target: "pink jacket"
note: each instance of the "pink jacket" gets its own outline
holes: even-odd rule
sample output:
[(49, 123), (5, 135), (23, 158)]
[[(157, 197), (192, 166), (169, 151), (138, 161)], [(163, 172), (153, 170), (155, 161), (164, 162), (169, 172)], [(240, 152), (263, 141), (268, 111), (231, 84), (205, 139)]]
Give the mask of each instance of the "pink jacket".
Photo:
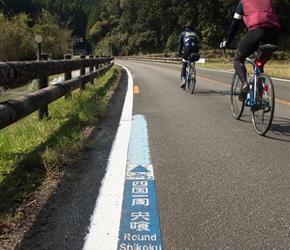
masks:
[(243, 4), (244, 16), (243, 15), (244, 22), (247, 27), (250, 31), (252, 29), (263, 28), (268, 28), (276, 30), (280, 30), (281, 28), (278, 17), (275, 12), (271, 0), (241, 0)]

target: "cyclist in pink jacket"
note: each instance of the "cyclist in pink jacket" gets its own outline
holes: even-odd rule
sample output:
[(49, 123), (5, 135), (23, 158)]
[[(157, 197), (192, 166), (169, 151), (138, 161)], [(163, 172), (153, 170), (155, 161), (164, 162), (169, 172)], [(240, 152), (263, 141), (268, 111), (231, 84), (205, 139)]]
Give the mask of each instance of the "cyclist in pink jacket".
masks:
[(247, 81), (245, 63), (245, 59), (249, 56), (255, 52), (261, 43), (277, 45), (278, 43), (279, 32), (281, 28), (278, 17), (273, 9), (273, 5), (271, 0), (241, 0), (237, 7), (228, 33), (228, 37), (221, 42), (220, 47), (223, 48), (229, 46), (235, 36), (236, 32), (238, 31), (241, 20), (243, 19), (245, 24), (248, 29), (247, 33), (239, 45), (235, 53), (234, 58), (234, 67), (241, 80), (244, 86), (240, 93), (239, 97), (240, 101), (244, 101), (249, 90), (249, 84)]

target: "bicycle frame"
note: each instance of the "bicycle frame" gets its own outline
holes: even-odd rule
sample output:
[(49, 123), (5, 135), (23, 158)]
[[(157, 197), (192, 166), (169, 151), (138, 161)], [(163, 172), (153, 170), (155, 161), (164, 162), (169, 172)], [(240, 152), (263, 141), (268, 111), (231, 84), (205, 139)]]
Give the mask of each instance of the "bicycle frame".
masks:
[(195, 61), (198, 61), (200, 56), (197, 52), (192, 52), (194, 53), (189, 54), (188, 58), (186, 61), (183, 57), (182, 62), (182, 63), (186, 64), (186, 69), (185, 82), (184, 91), (187, 87), (191, 94), (193, 94), (195, 88), (196, 80), (196, 74)]
[(190, 79), (190, 74), (189, 73), (191, 65), (195, 71), (195, 63), (194, 62), (190, 62), (188, 59), (187, 63), (186, 72), (186, 81), (187, 83)]
[[(265, 63), (265, 62), (259, 60), (255, 62), (249, 58), (246, 58), (246, 62), (252, 65), (254, 71), (252, 81), (251, 80), (251, 79), (248, 74), (248, 82), (252, 84), (252, 85), (247, 97), (246, 106), (250, 106), (250, 107), (258, 105), (257, 100), (257, 78), (259, 74), (264, 72), (263, 68)], [(268, 96), (266, 96), (266, 99), (268, 99)], [(251, 93), (253, 90), (253, 94)]]
[[(256, 97), (257, 93), (256, 89), (257, 75), (259, 74), (258, 69), (259, 69), (255, 62), (250, 59), (251, 58), (246, 58), (246, 62), (250, 63), (253, 67), (254, 70), (252, 82), (249, 76), (248, 77), (248, 82), (252, 84), (251, 88), (248, 94), (246, 104), (246, 106), (252, 106), (257, 105), (257, 99)], [(253, 94), (251, 93), (253, 90)], [(248, 97), (249, 95), (250, 97), (249, 99)]]

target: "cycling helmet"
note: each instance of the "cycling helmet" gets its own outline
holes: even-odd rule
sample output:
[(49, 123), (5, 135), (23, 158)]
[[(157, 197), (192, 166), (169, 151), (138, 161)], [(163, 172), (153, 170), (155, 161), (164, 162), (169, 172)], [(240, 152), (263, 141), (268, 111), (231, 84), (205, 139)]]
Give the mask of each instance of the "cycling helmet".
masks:
[(190, 22), (188, 22), (185, 24), (185, 28), (193, 28), (193, 26), (192, 22), (188, 21)]

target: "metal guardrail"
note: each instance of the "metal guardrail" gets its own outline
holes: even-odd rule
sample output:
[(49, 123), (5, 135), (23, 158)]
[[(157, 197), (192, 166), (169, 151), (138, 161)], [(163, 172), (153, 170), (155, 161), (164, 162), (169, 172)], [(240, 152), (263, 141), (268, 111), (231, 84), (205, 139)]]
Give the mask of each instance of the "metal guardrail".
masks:
[[(126, 57), (122, 57), (119, 59), (127, 60), (131, 60), (148, 61), (154, 62), (171, 63), (180, 63), (182, 62), (182, 58), (178, 58), (162, 57), (154, 57), (136, 56), (128, 56)], [(201, 63), (203, 67), (205, 64), (205, 58), (201, 58), (195, 63)]]
[[(0, 86), (8, 85), (8, 86), (20, 81), (32, 80), (38, 78), (47, 82), (48, 76), (64, 73), (66, 81), (42, 88), (38, 90), (15, 99), (10, 100), (0, 103), (0, 129), (6, 127), (32, 113), (39, 110), (39, 118), (41, 119), (44, 115), (48, 115), (47, 106), (50, 103), (66, 95), (79, 88), (84, 88), (85, 84), (89, 82), (103, 74), (114, 65), (114, 58), (110, 57), (105, 58), (96, 58), (73, 60), (45, 61), (10, 62), (0, 62)], [(71, 72), (80, 69), (80, 76), (75, 78), (71, 79)], [(89, 73), (85, 74), (85, 68), (89, 68)]]

